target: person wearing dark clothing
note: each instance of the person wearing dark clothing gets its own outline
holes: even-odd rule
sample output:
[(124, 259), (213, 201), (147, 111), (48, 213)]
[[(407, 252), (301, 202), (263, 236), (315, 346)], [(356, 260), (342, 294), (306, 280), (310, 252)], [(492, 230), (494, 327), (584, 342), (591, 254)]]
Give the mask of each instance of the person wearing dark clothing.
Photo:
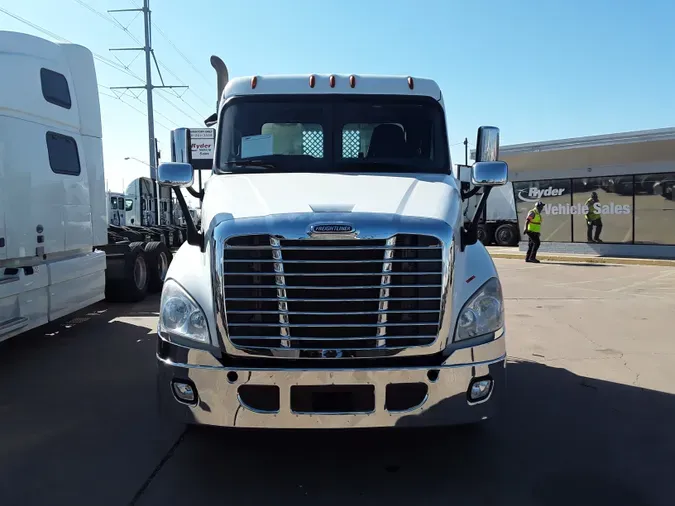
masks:
[(533, 209), (529, 211), (523, 232), (528, 236), (528, 249), (525, 261), (529, 263), (541, 263), (536, 257), (540, 245), (540, 239), (542, 219), (541, 212), (544, 206), (543, 202), (538, 201)]

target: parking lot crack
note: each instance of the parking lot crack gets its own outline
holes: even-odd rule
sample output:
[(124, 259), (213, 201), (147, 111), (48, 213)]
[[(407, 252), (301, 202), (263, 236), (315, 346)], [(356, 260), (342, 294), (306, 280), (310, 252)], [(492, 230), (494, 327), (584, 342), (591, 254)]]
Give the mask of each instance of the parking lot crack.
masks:
[(190, 427), (186, 427), (168, 451), (163, 457), (148, 477), (135, 494), (128, 506), (135, 506), (147, 489), (153, 480), (173, 455), (183, 440)]

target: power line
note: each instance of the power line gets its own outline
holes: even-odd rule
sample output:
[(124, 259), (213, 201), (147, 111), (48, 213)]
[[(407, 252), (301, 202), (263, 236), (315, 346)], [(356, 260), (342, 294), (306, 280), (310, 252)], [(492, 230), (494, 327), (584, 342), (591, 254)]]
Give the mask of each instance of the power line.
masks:
[(175, 109), (188, 118), (198, 124), (202, 124), (202, 120), (198, 120), (191, 116), (168, 99), (167, 97), (160, 93), (160, 94), (156, 95), (161, 98)]
[[(60, 42), (72, 44), (73, 42), (49, 30), (26, 19), (14, 13), (3, 7), (0, 7), (0, 12), (26, 25), (47, 36)], [(142, 78), (129, 69), (118, 63), (112, 60), (92, 51), (93, 56), (96, 60), (141, 82), (145, 82)], [(201, 121), (196, 120), (183, 110), (178, 107), (167, 99), (163, 97), (170, 105), (192, 121), (201, 124)], [(188, 106), (190, 105), (183, 100)], [(202, 113), (196, 112), (201, 115)]]
[(173, 48), (181, 57), (184, 61), (190, 65), (196, 73), (202, 77), (207, 84), (211, 84), (201, 71), (195, 66), (189, 58), (185, 55), (157, 25), (153, 21), (153, 26), (157, 31)]

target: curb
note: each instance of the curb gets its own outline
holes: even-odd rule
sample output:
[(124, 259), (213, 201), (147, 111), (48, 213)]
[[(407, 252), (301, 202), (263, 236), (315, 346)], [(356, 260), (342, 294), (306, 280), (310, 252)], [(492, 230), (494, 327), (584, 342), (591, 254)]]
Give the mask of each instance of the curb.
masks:
[[(608, 264), (631, 265), (665, 266), (670, 267), (675, 267), (675, 260), (663, 259), (627, 258), (586, 256), (580, 255), (576, 256), (555, 254), (550, 254), (538, 253), (537, 258), (543, 261), (551, 261), (573, 263)], [(491, 254), (492, 258), (513, 259), (524, 261), (525, 255), (516, 253), (507, 253), (495, 252)]]

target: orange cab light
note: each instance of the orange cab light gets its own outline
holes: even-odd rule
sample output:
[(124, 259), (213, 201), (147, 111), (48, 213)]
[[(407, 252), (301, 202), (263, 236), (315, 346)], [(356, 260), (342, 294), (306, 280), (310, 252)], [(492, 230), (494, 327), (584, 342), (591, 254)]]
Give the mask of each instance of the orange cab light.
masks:
[(407, 81), (408, 83), (409, 88), (412, 90), (414, 89), (414, 82), (412, 77), (408, 77)]
[(349, 79), (350, 87), (353, 88), (355, 87), (356, 81), (355, 76), (353, 75), (351, 75)]
[(254, 89), (256, 88), (257, 84), (257, 76), (253, 76), (251, 79), (251, 88)]
[(335, 76), (333, 75), (332, 74), (329, 78), (329, 83), (331, 88), (335, 87)]
[(310, 88), (314, 88), (316, 79), (315, 75), (310, 75), (309, 82), (309, 84)]

